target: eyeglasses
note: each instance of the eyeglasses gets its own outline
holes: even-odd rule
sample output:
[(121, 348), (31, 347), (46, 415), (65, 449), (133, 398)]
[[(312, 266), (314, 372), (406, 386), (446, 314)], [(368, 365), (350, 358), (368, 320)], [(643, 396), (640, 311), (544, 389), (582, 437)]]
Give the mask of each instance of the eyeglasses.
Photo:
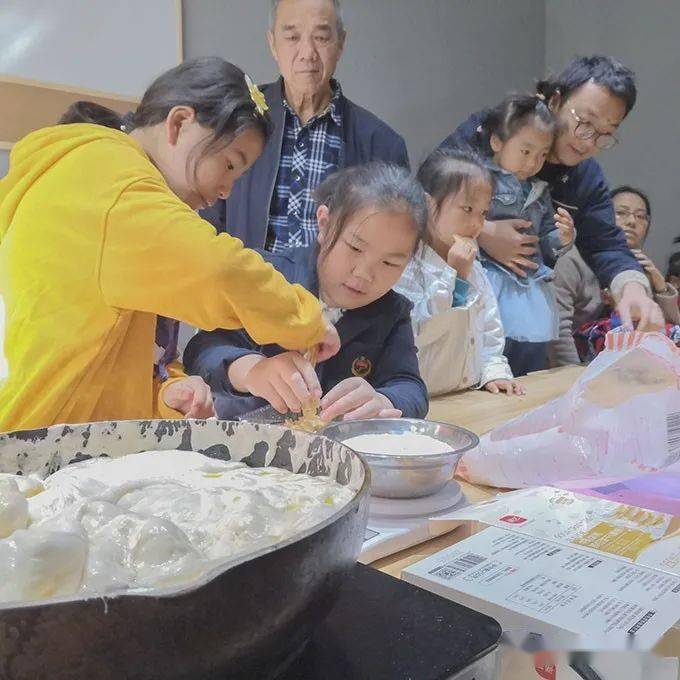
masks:
[(625, 209), (622, 208), (614, 210), (617, 217), (623, 220), (627, 219), (632, 216), (636, 221), (645, 222), (649, 220), (649, 214), (645, 212), (641, 211), (635, 211), (635, 212)]
[(578, 138), (584, 140), (589, 140), (594, 138), (594, 142), (596, 147), (601, 150), (607, 150), (612, 148), (618, 143), (618, 139), (614, 135), (607, 133), (599, 133), (593, 125), (589, 122), (584, 120), (578, 115), (574, 109), (570, 109), (571, 114), (577, 122), (577, 124), (574, 130), (574, 135)]

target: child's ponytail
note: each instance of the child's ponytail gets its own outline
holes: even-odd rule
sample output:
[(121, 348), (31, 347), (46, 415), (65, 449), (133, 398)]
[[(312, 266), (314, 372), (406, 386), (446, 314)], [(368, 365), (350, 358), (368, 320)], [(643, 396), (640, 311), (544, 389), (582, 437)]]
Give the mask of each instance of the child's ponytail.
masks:
[(59, 123), (93, 123), (130, 132), (134, 129), (148, 127), (162, 123), (174, 106), (186, 106), (193, 109), (198, 123), (213, 132), (202, 150), (203, 155), (222, 148), (248, 129), (258, 130), (267, 141), (272, 128), (264, 97), (240, 68), (218, 57), (206, 57), (186, 61), (158, 77), (148, 88), (135, 112), (122, 116), (107, 108), (91, 102), (75, 102), (60, 119)]
[(546, 79), (544, 80), (539, 80), (536, 84), (536, 96), (542, 99), (548, 105), (553, 95), (561, 93), (559, 80), (554, 79)]
[(482, 150), (488, 155), (492, 155), (491, 138), (495, 134), (503, 143), (524, 126), (535, 120), (552, 132), (556, 129), (557, 122), (554, 114), (550, 111), (545, 94), (540, 92), (535, 95), (512, 94), (508, 96), (498, 105), (484, 111), (482, 115), (481, 129), (477, 133)]
[(58, 124), (64, 124), (85, 123), (102, 125), (111, 128), (120, 130), (124, 129), (125, 123), (124, 117), (112, 110), (96, 103), (88, 101), (75, 101), (59, 119)]

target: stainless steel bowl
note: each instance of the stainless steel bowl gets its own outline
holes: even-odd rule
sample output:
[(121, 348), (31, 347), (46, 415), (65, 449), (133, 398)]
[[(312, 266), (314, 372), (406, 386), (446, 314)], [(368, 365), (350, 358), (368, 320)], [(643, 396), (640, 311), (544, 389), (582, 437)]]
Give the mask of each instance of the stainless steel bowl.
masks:
[(357, 451), (367, 462), (371, 470), (371, 495), (388, 498), (415, 498), (431, 495), (442, 489), (453, 477), (457, 464), (464, 453), (480, 444), (477, 435), (461, 427), (425, 420), (401, 418), (402, 419), (375, 419), (334, 423), (323, 429), (320, 434), (342, 443), (355, 436), (370, 434), (385, 434), (416, 433), (426, 435), (450, 445), (453, 451), (445, 453), (430, 453), (426, 451), (419, 455), (374, 454)]

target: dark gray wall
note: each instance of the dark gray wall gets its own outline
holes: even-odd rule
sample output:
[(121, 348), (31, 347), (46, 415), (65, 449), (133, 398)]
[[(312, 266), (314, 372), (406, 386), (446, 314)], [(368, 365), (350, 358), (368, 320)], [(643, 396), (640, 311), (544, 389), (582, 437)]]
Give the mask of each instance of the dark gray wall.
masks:
[(680, 32), (680, 1), (646, 0), (643, 4), (637, 0), (546, 0), (546, 66), (555, 71), (575, 54), (600, 53), (615, 55), (635, 70), (638, 76), (639, 96), (637, 105), (620, 129), (620, 145), (599, 157), (613, 187), (622, 183), (637, 185), (649, 193), (653, 210), (652, 226), (646, 249), (659, 267), (665, 268), (673, 237), (680, 236), (680, 221), (677, 209), (679, 183), (677, 170), (680, 147), (680, 54), (678, 39)]
[[(384, 119), (406, 138), (412, 163), (417, 163), (472, 111), (499, 100), (508, 89), (527, 89), (544, 70), (545, 40), (545, 0), (360, 0), (344, 0), (343, 5), (348, 34), (346, 49), (337, 73), (347, 96)], [(265, 0), (184, 0), (185, 56), (189, 58), (216, 54), (236, 62), (260, 82), (270, 81), (278, 75), (268, 48), (265, 35), (270, 3)]]
[[(406, 138), (413, 165), (419, 162), (427, 152), (444, 138), (469, 112), (500, 99), (507, 90), (528, 89), (545, 70), (559, 70), (573, 54), (598, 52), (616, 55), (635, 69), (639, 76), (640, 102), (621, 129), (621, 145), (600, 158), (612, 185), (624, 182), (639, 184), (652, 195), (654, 218), (648, 245), (649, 254), (664, 265), (674, 236), (680, 235), (680, 222), (675, 216), (674, 199), (678, 184), (674, 171), (680, 133), (680, 48), (680, 1), (657, 0), (568, 0), (343, 0), (349, 40), (337, 74), (348, 96), (386, 120)], [(277, 74), (264, 37), (269, 9), (269, 0), (184, 0), (185, 57), (217, 54), (236, 61), (262, 83), (273, 79)]]

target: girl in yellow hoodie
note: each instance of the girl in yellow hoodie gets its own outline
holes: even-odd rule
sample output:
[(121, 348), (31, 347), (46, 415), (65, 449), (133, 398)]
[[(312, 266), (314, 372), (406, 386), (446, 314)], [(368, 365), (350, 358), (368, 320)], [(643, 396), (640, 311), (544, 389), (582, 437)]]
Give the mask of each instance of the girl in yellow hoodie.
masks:
[(8, 175), (0, 182), (0, 355), (0, 431), (100, 420), (209, 415), (212, 411), (208, 389), (198, 378), (187, 378), (176, 364), (169, 380), (161, 384), (153, 379), (154, 337), (157, 315), (164, 315), (204, 329), (244, 327), (258, 343), (301, 349), (320, 343), (320, 359), (333, 355), (340, 346), (336, 333), (323, 319), (318, 301), (300, 287), (291, 285), (256, 253), (225, 233), (220, 235), (194, 212), (228, 196), (234, 181), (253, 164), (264, 148), (269, 129), (265, 100), (238, 68), (216, 57), (186, 62), (158, 78), (146, 92), (127, 133), (92, 124), (61, 125), (32, 133), (13, 147)]

